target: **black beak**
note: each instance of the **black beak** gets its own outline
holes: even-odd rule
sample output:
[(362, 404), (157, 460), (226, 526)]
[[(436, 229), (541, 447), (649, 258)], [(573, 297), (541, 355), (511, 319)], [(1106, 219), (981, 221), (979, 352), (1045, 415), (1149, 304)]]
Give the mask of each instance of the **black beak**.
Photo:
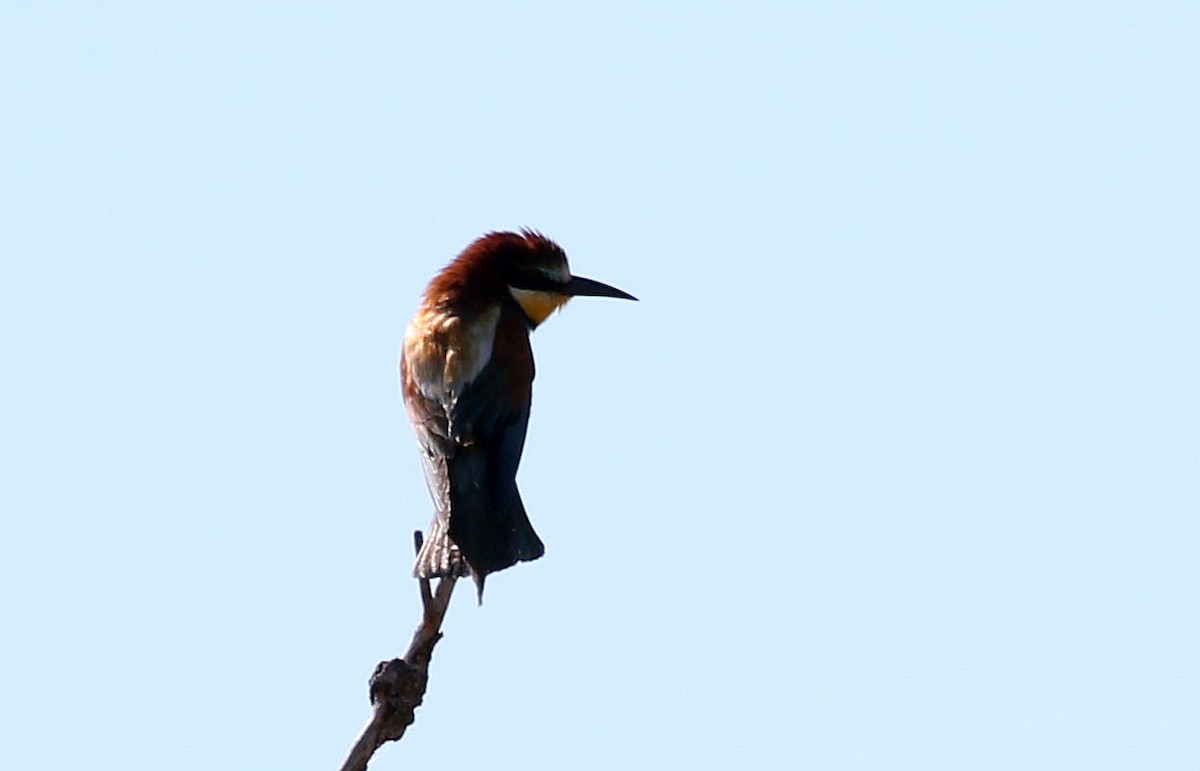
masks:
[(619, 289), (595, 280), (577, 276), (572, 276), (569, 282), (560, 291), (564, 294), (572, 296), (589, 296), (614, 298), (632, 300), (636, 302), (637, 298)]

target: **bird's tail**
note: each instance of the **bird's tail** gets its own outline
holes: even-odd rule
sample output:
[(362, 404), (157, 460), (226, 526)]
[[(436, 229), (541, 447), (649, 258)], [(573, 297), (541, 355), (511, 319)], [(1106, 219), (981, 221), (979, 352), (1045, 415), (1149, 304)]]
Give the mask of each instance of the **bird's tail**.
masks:
[(518, 493), (513, 494), (505, 518), (497, 518), (487, 511), (464, 506), (454, 516), (454, 529), (458, 538), (451, 539), (450, 515), (436, 514), (416, 559), (413, 576), (424, 579), (471, 576), (474, 580), (480, 605), (487, 575), (507, 568), (519, 562), (538, 559), (544, 552), (544, 545), (531, 526)]
[(472, 509), (465, 509), (451, 527), (461, 545), (471, 575), (475, 582), (480, 604), (487, 575), (511, 567), (518, 562), (539, 559), (544, 553), (544, 545), (532, 527), (518, 493), (514, 490), (506, 506), (499, 509), (501, 516), (496, 516), (496, 510), (478, 512)]

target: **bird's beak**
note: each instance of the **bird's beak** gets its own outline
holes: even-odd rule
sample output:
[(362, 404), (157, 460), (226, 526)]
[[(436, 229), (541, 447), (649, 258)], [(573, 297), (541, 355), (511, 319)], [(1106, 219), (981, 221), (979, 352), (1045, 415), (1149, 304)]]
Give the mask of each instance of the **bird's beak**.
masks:
[(578, 276), (573, 276), (561, 291), (565, 294), (571, 296), (587, 296), (606, 297), (633, 300), (637, 301), (637, 298), (621, 290), (598, 281)]

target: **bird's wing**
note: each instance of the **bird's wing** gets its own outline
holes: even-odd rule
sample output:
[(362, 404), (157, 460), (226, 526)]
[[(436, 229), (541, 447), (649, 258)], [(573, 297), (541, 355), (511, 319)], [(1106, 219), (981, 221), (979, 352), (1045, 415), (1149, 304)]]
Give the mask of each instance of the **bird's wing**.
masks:
[[(456, 550), (460, 550), (478, 578), (522, 560), (537, 559), (545, 550), (528, 521), (518, 493), (515, 479), (523, 448), (531, 400), (533, 362), (524, 321), (514, 314), (502, 314), (489, 359), (478, 374), (445, 401), (428, 398), (412, 380), (402, 357), (405, 402), (417, 435), (426, 481), (435, 505), (435, 517), (430, 536), (438, 542), (428, 544), (417, 564), (418, 575), (458, 574)], [(447, 534), (451, 542), (442, 546)]]
[(519, 496), (516, 481), (529, 417), (534, 369), (527, 331), (522, 318), (504, 315), (501, 319), (490, 359), (479, 375), (466, 385), (450, 406), (448, 422), (456, 444), (454, 455), (446, 463), (451, 509), (450, 534), (477, 574), (486, 574), (542, 555), (544, 548), (529, 523)]

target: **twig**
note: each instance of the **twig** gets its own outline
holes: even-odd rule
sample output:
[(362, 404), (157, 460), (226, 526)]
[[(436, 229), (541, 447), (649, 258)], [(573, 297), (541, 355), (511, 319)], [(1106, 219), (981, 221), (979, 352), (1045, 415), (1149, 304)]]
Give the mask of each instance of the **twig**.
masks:
[[(422, 619), (403, 658), (379, 663), (370, 679), (370, 697), (373, 708), (372, 718), (363, 730), (340, 771), (365, 771), (375, 751), (385, 742), (399, 740), (415, 718), (414, 711), (422, 702), (428, 683), (428, 669), (434, 647), (442, 635), (440, 629), (450, 601), (456, 578), (440, 578), (434, 591), (428, 578), (418, 579), (423, 610)], [(416, 550), (420, 551), (424, 535), (418, 530), (414, 534)]]

